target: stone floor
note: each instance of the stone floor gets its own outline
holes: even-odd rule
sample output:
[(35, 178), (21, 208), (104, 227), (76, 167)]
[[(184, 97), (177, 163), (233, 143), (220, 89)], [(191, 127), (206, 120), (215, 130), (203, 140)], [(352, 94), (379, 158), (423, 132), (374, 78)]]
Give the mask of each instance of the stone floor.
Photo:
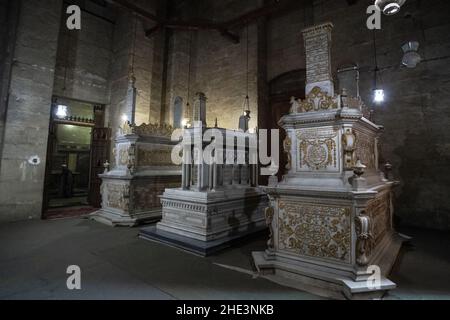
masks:
[[(265, 242), (263, 238), (250, 241), (237, 248), (231, 249), (213, 257), (201, 258), (172, 248), (138, 239), (138, 229), (119, 228), (113, 229), (91, 221), (77, 218), (51, 221), (33, 221), (0, 225), (0, 299), (199, 299), (263, 299), (321, 299), (310, 294), (282, 287), (253, 275), (250, 252), (264, 248)], [(411, 229), (402, 231), (414, 237), (412, 244), (404, 249), (391, 277), (400, 287), (385, 299), (450, 299), (450, 235), (433, 231)], [(69, 265), (79, 265), (82, 270), (82, 291), (69, 291), (66, 287), (66, 270)]]

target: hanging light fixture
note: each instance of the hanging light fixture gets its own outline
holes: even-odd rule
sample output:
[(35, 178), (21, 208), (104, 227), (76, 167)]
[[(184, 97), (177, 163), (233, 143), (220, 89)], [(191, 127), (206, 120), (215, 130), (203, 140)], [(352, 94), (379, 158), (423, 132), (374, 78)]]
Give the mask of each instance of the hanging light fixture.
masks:
[(133, 14), (134, 23), (133, 24), (133, 31), (132, 29), (133, 35), (132, 44), (129, 55), (130, 53), (131, 62), (129, 65), (128, 86), (127, 91), (127, 99), (126, 104), (127, 110), (127, 114), (122, 115), (122, 119), (123, 123), (135, 124), (135, 120), (137, 94), (136, 81), (135, 71), (136, 49), (137, 36), (138, 20), (137, 15)]
[(193, 34), (191, 29), (190, 33), (189, 42), (188, 52), (189, 54), (188, 69), (188, 73), (187, 92), (187, 101), (185, 113), (185, 117), (182, 121), (182, 127), (187, 129), (191, 127), (191, 116), (190, 111), (191, 113), (190, 102), (191, 78), (192, 62), (192, 50)]
[(403, 49), (404, 55), (402, 60), (402, 64), (408, 68), (415, 68), (421, 61), (421, 57), (419, 53), (417, 52), (419, 48), (419, 43), (416, 41), (409, 41), (402, 46), (402, 51)]
[(63, 119), (67, 118), (68, 114), (68, 106), (59, 104), (61, 105), (57, 105), (56, 109), (56, 113), (55, 114), (58, 119)]
[(407, 0), (376, 0), (375, 2), (375, 6), (386, 15), (393, 15), (399, 12), (401, 8)]
[(246, 76), (246, 95), (243, 104), (243, 113), (239, 118), (239, 130), (246, 132), (249, 130), (249, 123), (251, 118), (250, 115), (251, 113), (250, 108), (249, 85), (249, 30), (249, 25), (247, 20), (246, 22)]
[(374, 54), (375, 65), (374, 74), (374, 83), (373, 98), (373, 102), (377, 104), (384, 102), (385, 98), (385, 94), (384, 90), (380, 87), (379, 88), (378, 79), (378, 74), (379, 70), (377, 56), (376, 38), (375, 29), (373, 34)]
[(250, 108), (249, 87), (249, 25), (247, 20), (246, 31), (246, 96), (244, 100), (243, 107), (243, 115), (249, 117), (250, 117)]
[(383, 89), (375, 89), (374, 92), (374, 102), (376, 103), (380, 103), (384, 102), (385, 96), (385, 94)]

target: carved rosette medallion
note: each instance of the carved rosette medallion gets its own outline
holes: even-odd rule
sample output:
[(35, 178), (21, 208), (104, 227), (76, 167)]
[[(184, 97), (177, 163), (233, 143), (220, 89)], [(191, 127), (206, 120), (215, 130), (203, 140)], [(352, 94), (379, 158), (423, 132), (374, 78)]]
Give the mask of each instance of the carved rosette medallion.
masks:
[(145, 123), (140, 126), (134, 127), (133, 129), (133, 133), (140, 136), (157, 136), (170, 137), (175, 129), (173, 127), (167, 124), (145, 124)]
[(280, 201), (279, 206), (279, 249), (306, 256), (337, 260), (350, 263), (351, 241), (351, 209), (347, 207), (339, 207), (314, 204), (306, 204), (302, 202), (294, 202)]
[(357, 247), (356, 256), (358, 265), (364, 266), (368, 264), (372, 253), (374, 249), (382, 240), (385, 235), (391, 228), (391, 224), (390, 220), (391, 216), (390, 199), (390, 192), (387, 191), (380, 194), (374, 199), (368, 202), (366, 209), (362, 210), (356, 217), (356, 223)]
[(159, 183), (148, 184), (150, 183), (139, 184), (134, 187), (133, 198), (133, 205), (134, 209), (139, 211), (152, 209), (161, 207), (161, 202), (160, 197), (164, 192), (166, 188), (175, 188), (179, 186), (179, 183), (169, 183), (169, 182), (165, 184)]
[(298, 154), (297, 156), (298, 160), (298, 171), (335, 171), (339, 170), (339, 165), (337, 145), (337, 139), (338, 135), (337, 131), (329, 129), (309, 129), (307, 130), (297, 130), (297, 136), (299, 141)]

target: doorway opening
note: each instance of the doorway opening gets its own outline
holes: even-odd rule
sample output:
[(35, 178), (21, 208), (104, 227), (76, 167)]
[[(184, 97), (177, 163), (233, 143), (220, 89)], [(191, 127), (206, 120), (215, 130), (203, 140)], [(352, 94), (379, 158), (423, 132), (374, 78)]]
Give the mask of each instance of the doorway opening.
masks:
[[(287, 133), (279, 126), (280, 119), (285, 115), (289, 114), (291, 107), (291, 97), (304, 99), (305, 97), (306, 69), (297, 69), (280, 75), (269, 82), (269, 97), (270, 119), (267, 124), (269, 129), (280, 129), (279, 144), (282, 147)], [(286, 173), (286, 166), (288, 162), (287, 155), (281, 147), (280, 149), (280, 168), (277, 175), (280, 182), (282, 178)], [(267, 185), (268, 181), (268, 177), (266, 176), (260, 179), (262, 185)], [(270, 142), (269, 140), (268, 148), (270, 148)]]
[(54, 97), (52, 107), (47, 156), (44, 197), (43, 219), (63, 218), (88, 214), (100, 207), (100, 178), (97, 176), (103, 172), (103, 165), (109, 157), (109, 130), (104, 127), (104, 106), (65, 98)]

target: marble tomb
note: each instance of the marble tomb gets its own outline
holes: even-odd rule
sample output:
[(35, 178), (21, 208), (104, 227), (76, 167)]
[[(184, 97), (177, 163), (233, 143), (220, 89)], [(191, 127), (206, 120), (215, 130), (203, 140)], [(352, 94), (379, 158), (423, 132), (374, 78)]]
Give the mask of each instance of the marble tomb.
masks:
[[(227, 129), (214, 128), (215, 132), (223, 137), (223, 145), (215, 150), (214, 162), (210, 164), (205, 163), (202, 157), (196, 161), (198, 155), (202, 153), (209, 144), (203, 141), (203, 135), (210, 128), (206, 128), (206, 96), (200, 92), (197, 96), (193, 114), (194, 126), (186, 130), (193, 139), (190, 141), (201, 141), (200, 145), (183, 141), (183, 156), (182, 185), (178, 188), (167, 188), (161, 198), (163, 210), (162, 221), (155, 226), (143, 228), (140, 233), (140, 237), (147, 240), (160, 242), (203, 256), (210, 255), (231, 245), (242, 238), (267, 229), (265, 220), (264, 211), (268, 204), (267, 196), (257, 187), (257, 165), (246, 165), (238, 164), (237, 160), (238, 154), (235, 139), (226, 140)], [(232, 131), (236, 139), (256, 139), (256, 135), (240, 131)], [(248, 142), (240, 151), (248, 158), (252, 148)], [(195, 155), (187, 158), (188, 153)]]
[(175, 187), (179, 185), (181, 180), (181, 167), (173, 164), (171, 160), (171, 153), (175, 144), (171, 140), (173, 129), (170, 125), (147, 125), (135, 126), (126, 122), (116, 140), (114, 152), (115, 162), (114, 169), (101, 175), (102, 183), (101, 189), (102, 197), (102, 208), (91, 215), (92, 219), (111, 226), (134, 226), (144, 223), (161, 220), (162, 210), (159, 196), (163, 193), (164, 189), (171, 186)]
[(267, 251), (253, 253), (254, 262), (259, 272), (272, 281), (327, 297), (352, 299), (365, 298), (379, 298), (388, 290), (395, 288), (395, 284), (387, 278), (394, 263), (404, 240), (393, 228), (393, 191), (397, 182), (391, 180), (379, 167), (378, 144), (383, 128), (363, 117), (363, 103), (359, 97), (349, 97), (344, 93), (335, 95), (331, 71), (330, 55), (332, 24), (326, 23), (303, 30), (303, 35), (306, 47), (307, 73), (306, 100), (293, 99), (291, 112), (280, 120), (280, 125), (288, 132), (284, 147), (289, 159), (288, 172), (279, 183), (271, 179), (272, 183), (263, 189), (269, 194), (270, 204), (265, 213), (271, 233)]

